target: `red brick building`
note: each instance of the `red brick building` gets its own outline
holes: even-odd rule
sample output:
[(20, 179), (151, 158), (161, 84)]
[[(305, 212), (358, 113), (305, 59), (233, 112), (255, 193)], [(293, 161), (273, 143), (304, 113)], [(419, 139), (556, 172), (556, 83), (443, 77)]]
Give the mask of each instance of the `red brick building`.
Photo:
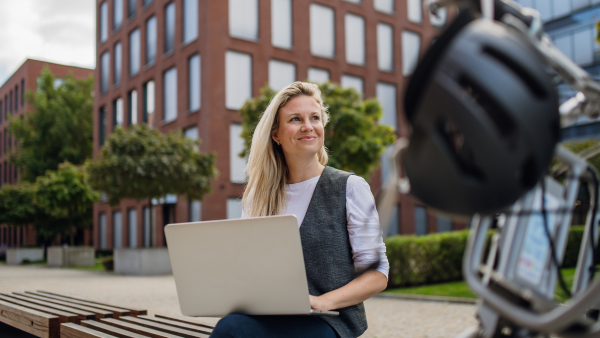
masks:
[[(385, 112), (382, 121), (395, 127), (400, 136), (408, 131), (402, 110), (404, 88), (419, 56), (423, 54), (446, 20), (431, 18), (418, 0), (97, 0), (97, 66), (95, 79), (94, 144), (96, 157), (106, 137), (116, 128), (136, 123), (149, 123), (163, 132), (182, 129), (187, 136), (202, 139), (201, 150), (216, 152), (219, 177), (213, 184), (213, 191), (201, 201), (188, 201), (183, 197), (169, 196), (154, 208), (153, 245), (164, 246), (162, 227), (167, 223), (240, 217), (239, 199), (243, 192), (245, 161), (235, 156), (241, 148), (241, 118), (238, 110), (246, 99), (259, 94), (260, 89), (268, 83), (276, 90), (296, 80), (331, 81), (355, 88), (366, 98), (380, 97)], [(149, 209), (147, 203), (130, 200), (115, 207), (99, 202), (94, 209), (94, 245), (98, 248), (149, 245)], [(394, 233), (425, 233), (464, 227), (427, 211), (404, 196), (400, 201)], [(375, 193), (381, 186), (381, 173), (376, 173), (370, 181)]]
[[(11, 153), (18, 152), (18, 146), (8, 131), (9, 121), (9, 116), (23, 118), (31, 108), (25, 100), (25, 93), (37, 90), (37, 79), (44, 67), (48, 67), (57, 80), (56, 85), (60, 84), (60, 79), (71, 75), (77, 79), (84, 79), (93, 75), (93, 70), (85, 68), (64, 65), (31, 59), (27, 59), (6, 81), (0, 88), (0, 186), (7, 184), (17, 184), (20, 177), (19, 169), (8, 161)], [(3, 224), (0, 227), (0, 246), (19, 247), (25, 245), (34, 245), (37, 241), (35, 230), (31, 227), (14, 228)], [(90, 229), (84, 236), (84, 243), (91, 245)]]

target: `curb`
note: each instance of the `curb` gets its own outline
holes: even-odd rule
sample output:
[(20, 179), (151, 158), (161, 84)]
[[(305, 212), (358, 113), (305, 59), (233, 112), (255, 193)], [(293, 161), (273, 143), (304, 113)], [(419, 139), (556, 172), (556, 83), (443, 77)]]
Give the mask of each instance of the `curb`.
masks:
[(477, 303), (477, 299), (474, 299), (455, 297), (431, 296), (421, 295), (401, 294), (385, 293), (380, 293), (373, 296), (375, 298), (382, 298), (402, 300), (424, 301), (435, 302), (439, 302), (460, 304), (464, 304), (473, 305)]

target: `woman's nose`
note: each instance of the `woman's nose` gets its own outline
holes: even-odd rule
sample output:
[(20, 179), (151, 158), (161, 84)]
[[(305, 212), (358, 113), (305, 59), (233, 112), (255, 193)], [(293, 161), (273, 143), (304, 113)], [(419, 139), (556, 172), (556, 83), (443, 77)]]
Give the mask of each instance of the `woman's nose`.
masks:
[(311, 121), (307, 121), (302, 124), (302, 131), (310, 131), (312, 130), (312, 126), (310, 122)]

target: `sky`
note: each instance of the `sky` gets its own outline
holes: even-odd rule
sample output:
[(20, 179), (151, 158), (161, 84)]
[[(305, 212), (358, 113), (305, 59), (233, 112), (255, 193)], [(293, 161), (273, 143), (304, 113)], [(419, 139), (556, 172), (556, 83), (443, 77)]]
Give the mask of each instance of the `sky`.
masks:
[(95, 68), (95, 0), (0, 0), (0, 86), (4, 83), (18, 68), (26, 59), (30, 58), (83, 67)]

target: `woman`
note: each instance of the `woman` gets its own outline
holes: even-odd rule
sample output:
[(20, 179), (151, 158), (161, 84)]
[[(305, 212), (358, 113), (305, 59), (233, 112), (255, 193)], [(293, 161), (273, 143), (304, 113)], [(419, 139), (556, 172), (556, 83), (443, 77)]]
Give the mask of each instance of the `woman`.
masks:
[[(366, 330), (367, 324), (363, 301), (386, 288), (389, 266), (386, 256), (374, 200), (368, 184), (360, 177), (325, 166), (328, 157), (324, 144), (324, 129), (329, 117), (324, 106), (318, 86), (309, 83), (295, 82), (282, 90), (275, 96), (263, 114), (255, 130), (247, 166), (248, 184), (243, 197), (244, 217), (255, 217), (284, 214), (296, 214), (300, 231), (308, 281), (311, 307), (317, 310), (335, 310), (341, 312), (337, 317), (315, 316), (252, 316), (237, 314), (228, 315), (219, 321), (210, 337), (358, 337)], [(355, 270), (367, 270), (357, 277)]]

